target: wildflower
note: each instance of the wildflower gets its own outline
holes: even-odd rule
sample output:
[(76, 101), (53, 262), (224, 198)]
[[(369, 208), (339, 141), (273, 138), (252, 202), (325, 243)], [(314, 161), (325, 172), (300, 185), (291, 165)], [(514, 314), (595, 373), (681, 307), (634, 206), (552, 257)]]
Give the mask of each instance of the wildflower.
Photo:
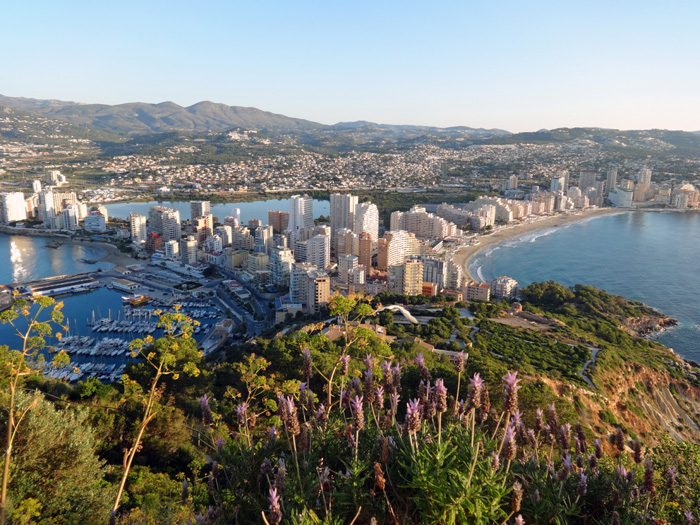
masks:
[(375, 396), (375, 401), (374, 405), (377, 410), (382, 410), (384, 406), (384, 389), (381, 385), (376, 387)]
[(503, 453), (506, 460), (511, 461), (515, 458), (517, 451), (517, 445), (515, 441), (515, 437), (513, 427), (509, 426), (505, 432), (503, 444)]
[(286, 428), (290, 435), (295, 436), (300, 433), (300, 429), (299, 422), (297, 414), (297, 409), (295, 405), (294, 399), (290, 396), (288, 396), (285, 401), (286, 405), (287, 420), (286, 421)]
[(463, 351), (462, 351), (458, 354), (457, 358), (457, 361), (455, 365), (455, 369), (458, 374), (460, 374), (464, 372), (466, 359)]
[(567, 423), (560, 427), (560, 441), (562, 449), (562, 455), (567, 454), (570, 448), (571, 434), (571, 424)]
[(339, 372), (340, 376), (346, 376), (348, 373), (350, 359), (350, 355), (343, 355), (340, 359), (340, 367)]
[(534, 428), (535, 432), (539, 433), (543, 430), (544, 426), (543, 410), (541, 408), (537, 408), (536, 413), (536, 419)]
[(183, 479), (182, 484), (181, 496), (181, 500), (183, 505), (187, 505), (189, 495), (188, 490), (188, 483), (187, 479)]
[(425, 363), (425, 358), (421, 352), (416, 358), (416, 364), (418, 365), (420, 373), (422, 379), (427, 382), (431, 380), (431, 375)]
[(518, 400), (517, 392), (520, 388), (518, 379), (517, 378), (517, 371), (508, 373), (503, 377), (504, 394), (503, 409), (506, 413), (512, 414), (517, 410)]
[(275, 426), (269, 428), (267, 437), (270, 440), (276, 439), (277, 435), (277, 430)]
[(525, 525), (525, 521), (520, 514), (515, 518), (515, 525)]
[(487, 387), (483, 387), (481, 391), (480, 405), (481, 407), (481, 418), (480, 416), (481, 423), (484, 423), (487, 419), (490, 412), (491, 405), (490, 404), (490, 399)]
[(447, 409), (447, 390), (444, 384), (443, 379), (438, 379), (435, 388), (434, 387), (436, 405), (436, 409), (438, 413), (444, 413)]
[(685, 521), (685, 525), (692, 525), (694, 516), (692, 511), (689, 510), (684, 513)]
[(467, 408), (469, 410), (473, 408), (477, 411), (480, 407), (481, 401), (481, 391), (484, 385), (484, 381), (480, 377), (480, 373), (475, 373), (473, 377), (469, 380), (471, 387), (468, 397), (468, 401)]
[(491, 466), (492, 470), (496, 471), (501, 468), (499, 467), (501, 466), (500, 459), (497, 453), (493, 451), (492, 455), (492, 459)]
[(666, 486), (670, 491), (674, 488), (676, 481), (677, 474), (677, 470), (675, 468), (669, 467), (667, 473), (667, 479)]
[(648, 457), (645, 461), (644, 484), (643, 484), (645, 491), (653, 497), (655, 494), (655, 489), (653, 475), (653, 465), (650, 459)]
[(628, 472), (626, 468), (624, 467), (620, 465), (616, 466), (616, 471), (622, 481), (625, 481), (627, 477)]
[(201, 396), (200, 401), (202, 412), (202, 416), (204, 426), (209, 426), (213, 425), (213, 417), (211, 409), (209, 405), (210, 398), (205, 394)]
[(367, 354), (363, 361), (365, 365), (366, 371), (370, 371), (371, 372), (373, 365), (373, 359), (371, 355), (372, 354)]
[(406, 416), (405, 420), (406, 432), (409, 434), (414, 434), (420, 429), (421, 421), (421, 416), (422, 408), (419, 399), (415, 399), (408, 402), (407, 405)]
[(618, 427), (615, 435), (614, 442), (617, 448), (620, 452), (624, 451), (625, 447), (624, 441), (624, 437), (622, 429)]
[(285, 398), (283, 394), (279, 394), (277, 398), (277, 414), (280, 418), (282, 422), (286, 424), (288, 416), (287, 411), (287, 404)]
[(588, 456), (588, 463), (589, 467), (591, 470), (595, 470), (597, 466), (597, 459), (595, 455), (596, 454), (592, 454)]
[(396, 394), (401, 391), (401, 382), (400, 384), (401, 377), (401, 368), (399, 364), (396, 364), (392, 370), (393, 382), (393, 390)]
[(426, 384), (423, 380), (421, 380), (418, 387), (418, 396), (421, 401), (424, 405), (428, 403), (428, 388)]
[(309, 348), (308, 347), (304, 349), (303, 356), (303, 365), (302, 369), (304, 377), (307, 383), (312, 376), (313, 370), (312, 360)]
[(286, 466), (285, 462), (283, 458), (279, 458), (278, 463), (277, 471), (275, 479), (274, 485), (280, 492), (280, 493), (284, 492), (285, 483), (286, 479)]
[(559, 474), (559, 478), (562, 482), (566, 480), (569, 476), (573, 465), (570, 456), (563, 456), (563, 463), (562, 468)]
[(638, 464), (642, 462), (642, 453), (641, 444), (639, 440), (635, 440), (632, 445), (633, 453), (633, 457), (634, 461)]
[(262, 474), (268, 476), (272, 474), (273, 474), (273, 469), (271, 461), (267, 458), (262, 461), (260, 469)]
[(581, 455), (577, 455), (576, 460), (576, 465), (579, 469), (583, 469), (584, 467), (584, 461), (582, 456)]
[(587, 489), (587, 478), (585, 474), (581, 472), (581, 475), (579, 483), (577, 488), (578, 494), (582, 496), (586, 493)]
[(316, 413), (316, 422), (319, 424), (324, 424), (327, 419), (327, 415), (325, 407), (323, 403), (321, 403), (318, 408), (317, 412)]
[(387, 391), (390, 391), (393, 383), (392, 380), (391, 365), (391, 361), (385, 360), (380, 366), (382, 373), (382, 383), (384, 387)]
[(269, 488), (269, 496), (270, 506), (268, 522), (272, 525), (274, 525), (280, 522), (282, 518), (282, 513), (280, 503), (280, 497), (277, 488)]
[(516, 481), (513, 485), (512, 497), (511, 502), (512, 507), (511, 508), (512, 514), (520, 511), (523, 495), (523, 489), (521, 484)]
[(247, 414), (248, 406), (247, 402), (243, 402), (236, 407), (237, 421), (239, 428), (247, 428)]
[(353, 419), (354, 425), (356, 431), (362, 430), (365, 426), (364, 414), (363, 409), (363, 397), (357, 395), (352, 402)]
[(527, 432), (528, 443), (529, 442), (531, 446), (536, 447), (537, 445), (537, 440), (535, 432), (533, 429), (529, 429)]
[(595, 455), (596, 459), (602, 459), (603, 456), (602, 443), (600, 439), (596, 439), (594, 442), (595, 448)]
[(219, 451), (222, 451), (224, 447), (224, 441), (220, 436), (216, 441), (217, 447)]

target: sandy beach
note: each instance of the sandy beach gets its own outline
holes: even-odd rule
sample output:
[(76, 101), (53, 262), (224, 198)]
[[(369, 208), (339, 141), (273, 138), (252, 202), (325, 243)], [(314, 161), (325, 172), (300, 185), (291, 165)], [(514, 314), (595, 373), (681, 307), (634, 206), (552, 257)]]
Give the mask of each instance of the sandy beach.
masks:
[(485, 248), (531, 232), (559, 226), (570, 223), (601, 216), (613, 214), (626, 213), (630, 210), (623, 210), (612, 208), (597, 208), (572, 215), (559, 215), (550, 217), (546, 217), (523, 224), (518, 224), (501, 228), (492, 234), (479, 236), (480, 244), (463, 247), (453, 256), (453, 261), (462, 266), (468, 280), (479, 281), (469, 273), (468, 267), (470, 260), (479, 252)]
[(125, 267), (128, 265), (139, 264), (145, 264), (147, 261), (140, 260), (133, 258), (122, 252), (114, 245), (109, 243), (75, 239), (70, 241), (66, 241), (65, 244), (71, 244), (94, 245), (105, 251), (105, 255), (98, 260), (111, 263), (116, 266)]

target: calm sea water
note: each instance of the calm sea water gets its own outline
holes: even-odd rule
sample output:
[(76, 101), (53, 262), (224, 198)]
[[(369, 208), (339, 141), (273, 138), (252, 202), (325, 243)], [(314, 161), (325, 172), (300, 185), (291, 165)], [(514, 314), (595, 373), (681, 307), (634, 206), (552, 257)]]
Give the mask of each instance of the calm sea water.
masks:
[(98, 246), (65, 244), (55, 249), (46, 246), (56, 238), (40, 237), (34, 237), (0, 234), (0, 284), (4, 284), (27, 281), (46, 277), (94, 271), (99, 268), (106, 269), (113, 267), (112, 263), (100, 262), (93, 264), (89, 264), (79, 261), (84, 260), (97, 260), (105, 255), (105, 251)]
[(658, 340), (684, 357), (700, 361), (700, 308), (697, 303), (700, 292), (700, 213), (673, 213), (631, 212), (587, 220), (528, 234), (484, 250), (470, 264), (470, 272), (485, 281), (503, 275), (515, 278), (522, 287), (532, 282), (554, 280), (568, 286), (576, 284), (590, 284), (612, 293), (642, 302), (678, 320), (680, 325), (655, 336)]
[[(267, 224), (267, 210), (290, 211), (290, 199), (273, 199), (261, 201), (215, 204), (211, 205), (211, 213), (222, 222), (226, 216), (231, 216), (234, 208), (241, 208), (241, 220), (244, 225), (251, 219), (261, 219), (263, 224)], [(109, 215), (124, 219), (132, 212), (147, 216), (150, 208), (157, 205), (161, 205), (176, 209), (180, 212), (181, 220), (190, 220), (190, 207), (189, 202), (161, 202), (151, 201), (138, 203), (118, 203), (106, 205)], [(329, 216), (329, 200), (313, 200), (313, 207), (315, 219), (321, 215)]]

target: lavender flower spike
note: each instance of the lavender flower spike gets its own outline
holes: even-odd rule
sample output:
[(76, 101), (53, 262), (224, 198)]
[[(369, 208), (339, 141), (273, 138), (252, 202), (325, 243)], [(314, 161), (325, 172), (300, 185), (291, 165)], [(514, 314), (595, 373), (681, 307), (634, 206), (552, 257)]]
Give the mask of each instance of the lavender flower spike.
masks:
[(365, 426), (364, 414), (363, 407), (363, 396), (357, 396), (351, 402), (353, 414), (353, 420), (356, 431), (362, 430)]
[(209, 405), (210, 397), (205, 394), (201, 396), (200, 401), (202, 413), (203, 422), (205, 426), (209, 426), (213, 425), (213, 417), (211, 409)]
[(434, 392), (435, 393), (436, 407), (437, 412), (442, 413), (447, 410), (447, 389), (444, 385), (443, 378), (437, 380)]
[(307, 382), (308, 382), (313, 372), (312, 360), (309, 348), (308, 347), (304, 349), (303, 356), (303, 375)]
[(280, 498), (278, 494), (277, 488), (270, 488), (269, 492), (270, 510), (269, 518), (268, 520), (270, 524), (274, 525), (280, 522), (282, 518), (282, 513), (280, 503)]
[(405, 423), (407, 434), (413, 434), (420, 430), (421, 420), (421, 414), (422, 408), (419, 399), (415, 399), (408, 402), (407, 406)]
[(237, 418), (237, 422), (239, 427), (247, 427), (247, 416), (248, 404), (247, 402), (243, 402), (236, 407)]

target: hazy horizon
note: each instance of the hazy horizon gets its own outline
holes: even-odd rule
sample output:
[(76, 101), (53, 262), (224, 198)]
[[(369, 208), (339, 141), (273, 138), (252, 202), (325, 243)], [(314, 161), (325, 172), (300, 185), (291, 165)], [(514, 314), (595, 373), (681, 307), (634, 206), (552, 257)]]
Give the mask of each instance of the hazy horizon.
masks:
[(327, 124), (364, 120), (383, 124), (452, 127), (498, 128), (513, 132), (570, 127), (700, 130), (700, 108), (697, 102), (700, 74), (693, 65), (700, 41), (693, 24), (700, 14), (700, 5), (690, 3), (663, 5), (653, 2), (590, 2), (580, 5), (551, 2), (501, 2), (494, 5), (449, 1), (425, 5), (419, 2), (358, 2), (346, 5), (315, 2), (261, 4), (206, 2), (194, 9), (187, 2), (122, 2), (117, 5), (39, 2), (4, 6), (5, 27), (0, 39), (6, 50), (0, 92), (7, 96), (107, 104), (170, 101), (186, 107), (204, 100), (258, 109)]

